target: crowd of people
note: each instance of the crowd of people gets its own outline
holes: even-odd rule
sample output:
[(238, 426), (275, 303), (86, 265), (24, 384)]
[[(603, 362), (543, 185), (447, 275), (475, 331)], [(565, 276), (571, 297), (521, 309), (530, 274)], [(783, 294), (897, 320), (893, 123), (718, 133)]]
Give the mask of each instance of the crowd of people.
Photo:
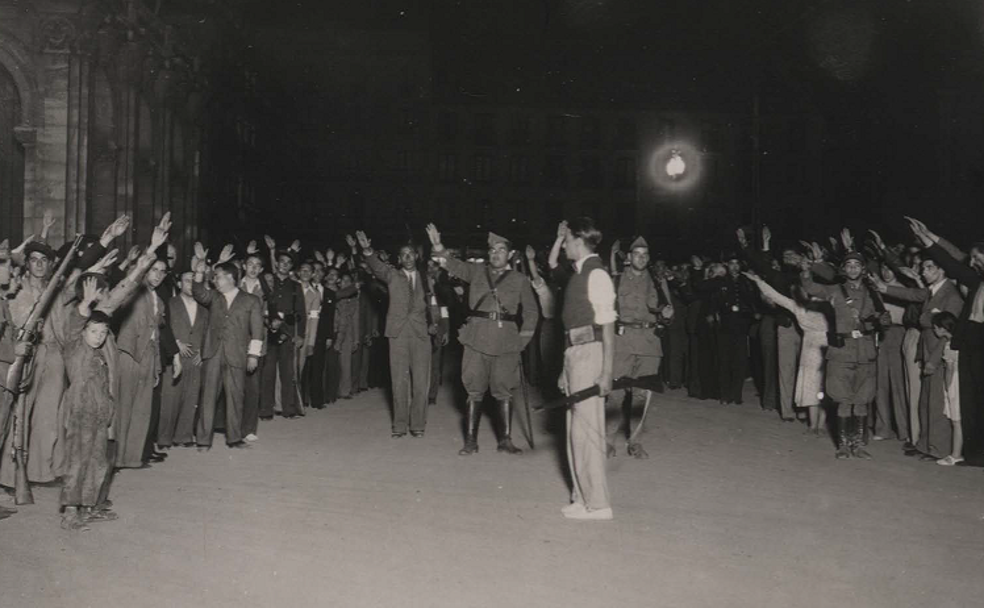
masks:
[[(915, 244), (888, 246), (874, 230), (860, 247), (847, 229), (826, 245), (793, 240), (776, 249), (770, 229), (738, 229), (736, 242), (714, 258), (696, 255), (674, 264), (652, 256), (645, 237), (613, 242), (606, 260), (599, 256), (603, 233), (588, 217), (560, 223), (550, 250), (518, 249), (510, 239), (490, 232), (481, 256), (446, 248), (436, 225), (426, 225), (427, 243), (401, 243), (394, 255), (374, 248), (366, 232), (347, 235), (340, 251), (279, 247), (269, 235), (238, 252), (228, 244), (214, 258), (197, 242), (191, 259), (183, 263), (168, 240), (170, 216), (163, 216), (146, 247), (135, 246), (123, 257), (111, 245), (130, 228), (124, 215), (97, 237), (82, 237), (55, 250), (46, 242), (53, 219), (46, 213), (41, 235), (13, 249), (0, 242), (0, 374), (6, 379), (0, 409), (0, 497), (10, 501), (17, 471), (16, 448), (24, 447), (27, 479), (33, 483), (61, 482), (62, 527), (76, 531), (117, 517), (108, 496), (116, 470), (149, 468), (178, 446), (210, 451), (217, 430), (230, 449), (244, 449), (260, 439), (261, 424), (277, 415), (290, 421), (376, 386), (390, 389), (393, 439), (425, 435), (428, 406), (436, 402), (449, 347), (460, 354), (464, 457), (478, 452), (478, 430), (488, 392), (494, 401), (498, 452), (522, 454), (511, 438), (516, 391), (528, 381), (547, 399), (567, 394), (567, 454), (572, 482), (571, 502), (561, 511), (570, 519), (605, 520), (613, 518), (605, 472), (605, 459), (617, 456), (621, 436), (630, 457), (647, 458), (640, 440), (643, 421), (663, 386), (731, 406), (744, 403), (746, 379), (753, 378), (761, 406), (787, 422), (804, 421), (806, 434), (831, 439), (836, 459), (871, 459), (869, 441), (898, 440), (906, 454), (941, 465), (980, 464), (984, 457), (984, 424), (978, 412), (984, 391), (984, 243), (973, 244), (968, 254), (908, 217)], [(51, 286), (56, 288), (38, 328), (24, 327)], [(14, 379), (14, 362), (28, 360), (27, 373)], [(0, 519), (16, 511), (0, 505)]]

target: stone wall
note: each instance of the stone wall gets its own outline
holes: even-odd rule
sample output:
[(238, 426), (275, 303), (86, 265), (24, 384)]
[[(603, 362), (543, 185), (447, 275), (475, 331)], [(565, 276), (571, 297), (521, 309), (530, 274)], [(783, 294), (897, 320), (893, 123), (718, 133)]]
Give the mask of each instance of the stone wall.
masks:
[[(181, 252), (189, 250), (195, 239), (204, 238), (201, 160), (226, 151), (210, 149), (202, 133), (211, 121), (205, 101), (216, 93), (209, 88), (213, 73), (242, 72), (241, 58), (233, 51), (243, 38), (241, 28), (220, 3), (182, 4), (204, 14), (157, 14), (138, 0), (120, 0), (95, 3), (69, 0), (31, 1), (0, 0), (0, 63), (17, 95), (4, 110), (13, 118), (0, 124), (7, 131), (0, 141), (12, 141), (23, 158), (22, 175), (7, 176), (6, 191), (17, 192), (6, 210), (0, 193), (0, 216), (2, 236), (17, 242), (25, 235), (40, 232), (44, 211), (53, 210), (57, 221), (48, 238), (55, 247), (78, 232), (98, 233), (117, 216), (126, 213), (133, 219), (131, 232), (117, 244), (121, 247), (147, 242), (154, 224), (169, 210), (177, 223), (171, 237)], [(238, 175), (208, 176), (211, 184), (239, 183), (244, 172), (241, 166), (225, 163), (219, 169)]]

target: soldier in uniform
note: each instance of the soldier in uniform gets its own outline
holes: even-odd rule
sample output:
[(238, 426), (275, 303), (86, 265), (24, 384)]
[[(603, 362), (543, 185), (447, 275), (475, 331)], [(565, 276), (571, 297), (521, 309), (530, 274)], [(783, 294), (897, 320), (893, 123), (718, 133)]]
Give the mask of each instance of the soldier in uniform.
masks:
[[(615, 378), (628, 377), (637, 378), (658, 374), (663, 354), (661, 340), (657, 333), (661, 325), (673, 318), (673, 306), (660, 306), (659, 289), (653, 280), (648, 268), (650, 257), (648, 244), (641, 235), (631, 243), (628, 256), (629, 266), (616, 280), (617, 310), (619, 319), (616, 323), (615, 352), (613, 374)], [(632, 411), (643, 402), (647, 408), (651, 397), (651, 391), (636, 389), (615, 390), (611, 394), (611, 403), (622, 413), (615, 418), (619, 423), (608, 425), (607, 454), (612, 457), (615, 453), (614, 434), (624, 426), (627, 431), (631, 428)], [(629, 434), (628, 453), (637, 458), (648, 458), (646, 451)], [(631, 394), (627, 408), (625, 402), (626, 392)]]
[(470, 285), (468, 320), (460, 330), (459, 339), (464, 348), (462, 363), (462, 380), (468, 395), (465, 445), (458, 454), (469, 455), (478, 452), (477, 434), (482, 411), (481, 407), (485, 394), (489, 389), (499, 405), (501, 425), (497, 451), (516, 455), (522, 452), (511, 442), (512, 392), (520, 383), (520, 355), (534, 335), (539, 316), (536, 300), (529, 279), (524, 275), (509, 269), (509, 261), (513, 248), (509, 240), (490, 232), (488, 238), (488, 264), (468, 263), (449, 257), (440, 240), (440, 234), (434, 224), (428, 224), (427, 232), (432, 244), (432, 255), (444, 261), (449, 273)]
[(875, 397), (876, 383), (876, 362), (877, 354), (875, 336), (880, 320), (874, 291), (864, 283), (865, 259), (859, 252), (848, 252), (842, 263), (843, 282), (833, 285), (822, 285), (814, 282), (811, 262), (805, 259), (802, 264), (801, 280), (805, 292), (810, 296), (821, 298), (831, 303), (834, 310), (835, 324), (828, 338), (829, 344), (826, 355), (827, 363), (825, 385), (827, 395), (837, 404), (839, 443), (835, 456), (839, 459), (851, 458), (872, 459), (862, 443), (863, 421), (867, 419), (869, 404)]

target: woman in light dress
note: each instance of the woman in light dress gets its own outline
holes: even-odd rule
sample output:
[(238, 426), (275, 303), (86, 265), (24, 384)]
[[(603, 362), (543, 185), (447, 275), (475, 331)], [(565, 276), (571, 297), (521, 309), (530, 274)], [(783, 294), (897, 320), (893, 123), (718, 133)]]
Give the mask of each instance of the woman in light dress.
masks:
[(824, 355), (828, 344), (827, 335), (829, 328), (828, 320), (824, 312), (807, 307), (780, 293), (753, 272), (744, 272), (745, 276), (754, 282), (759, 288), (765, 300), (786, 309), (794, 315), (803, 333), (803, 337), (795, 390), (794, 402), (797, 407), (808, 408), (810, 427), (808, 432), (818, 437), (823, 436), (826, 425), (826, 415), (821, 405), (824, 398), (823, 390), (824, 376)]

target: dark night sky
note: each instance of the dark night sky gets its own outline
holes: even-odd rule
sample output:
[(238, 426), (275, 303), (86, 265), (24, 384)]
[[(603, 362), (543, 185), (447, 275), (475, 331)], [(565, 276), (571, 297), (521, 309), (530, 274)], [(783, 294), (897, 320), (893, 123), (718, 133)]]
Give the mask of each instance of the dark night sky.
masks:
[[(760, 95), (764, 112), (820, 115), (829, 121), (831, 144), (854, 155), (910, 200), (902, 204), (916, 206), (928, 198), (939, 180), (934, 165), (939, 143), (939, 90), (980, 89), (984, 52), (984, 6), (973, 0), (741, 0), (501, 0), (485, 2), (474, 0), (353, 0), (276, 3), (256, 0), (251, 15), (254, 25), (315, 31), (332, 22), (427, 32), (432, 46), (435, 90), (439, 97), (470, 96), (505, 103), (616, 105), (639, 108), (749, 112), (754, 94)], [(305, 58), (293, 56), (266, 64), (279, 66), (281, 81), (303, 73)], [(868, 220), (882, 213), (878, 208), (861, 214), (845, 200), (844, 219)]]

